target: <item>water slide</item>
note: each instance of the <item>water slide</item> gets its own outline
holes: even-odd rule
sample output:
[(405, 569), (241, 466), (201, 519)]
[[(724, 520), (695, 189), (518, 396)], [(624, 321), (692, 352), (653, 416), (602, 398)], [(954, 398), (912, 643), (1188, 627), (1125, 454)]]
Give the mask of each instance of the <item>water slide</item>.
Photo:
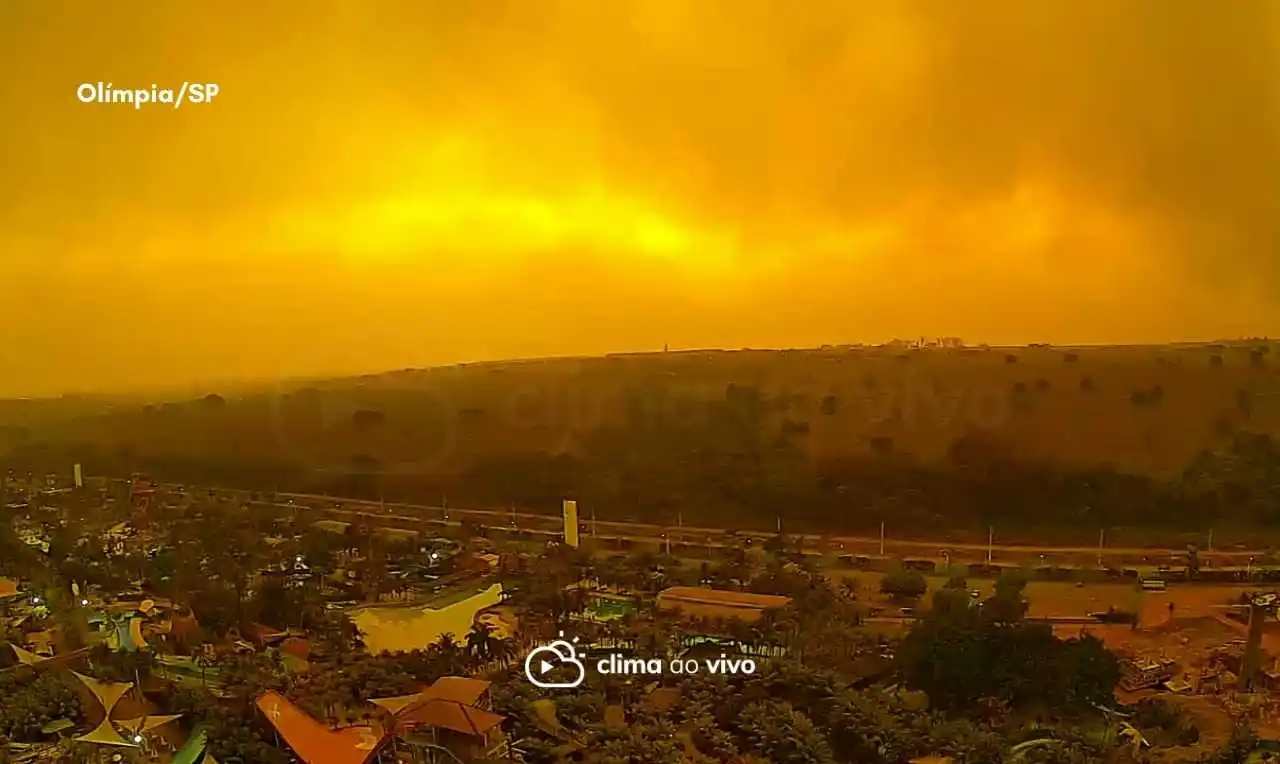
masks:
[(206, 755), (208, 743), (208, 734), (207, 727), (201, 724), (194, 729), (181, 749), (173, 756), (171, 764), (199, 764), (210, 761)]
[(139, 617), (132, 617), (128, 621), (118, 620), (112, 622), (112, 630), (108, 637), (108, 645), (115, 650), (132, 651), (149, 648), (141, 631), (143, 619)]
[(144, 620), (139, 617), (135, 617), (129, 620), (128, 634), (130, 639), (131, 645), (130, 649), (145, 649), (149, 647), (142, 634), (141, 627)]

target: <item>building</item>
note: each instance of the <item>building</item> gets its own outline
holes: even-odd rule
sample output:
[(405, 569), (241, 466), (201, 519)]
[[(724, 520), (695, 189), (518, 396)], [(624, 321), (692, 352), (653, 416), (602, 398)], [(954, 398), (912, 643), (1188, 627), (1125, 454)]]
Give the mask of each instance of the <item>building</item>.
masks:
[(1177, 662), (1171, 659), (1164, 659), (1156, 661), (1133, 661), (1125, 664), (1121, 686), (1125, 690), (1131, 692), (1157, 686), (1172, 679), (1175, 675), (1177, 670)]
[(579, 546), (579, 530), (578, 523), (577, 502), (573, 500), (565, 500), (563, 503), (563, 527), (564, 541), (568, 546), (576, 548)]
[(789, 606), (791, 598), (782, 596), (730, 591), (696, 587), (678, 586), (663, 590), (657, 597), (657, 607), (664, 611), (678, 611), (686, 615), (710, 618), (730, 618), (751, 622), (759, 620), (766, 611)]
[[(508, 753), (507, 740), (501, 729), (504, 717), (493, 712), (490, 692), (491, 682), (466, 677), (446, 676), (439, 679), (421, 692), (413, 695), (370, 700), (389, 714), (387, 728), (411, 749), (416, 748), (422, 761), (451, 760), (471, 761), (501, 758)], [(443, 756), (437, 755), (441, 748), (449, 753)]]

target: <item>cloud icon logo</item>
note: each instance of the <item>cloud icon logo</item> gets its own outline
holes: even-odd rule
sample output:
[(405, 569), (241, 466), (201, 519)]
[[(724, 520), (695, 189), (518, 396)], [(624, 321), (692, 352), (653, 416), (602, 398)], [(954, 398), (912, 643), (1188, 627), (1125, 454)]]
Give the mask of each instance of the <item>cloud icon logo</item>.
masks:
[[(575, 647), (572, 643), (562, 640), (556, 640), (546, 645), (535, 648), (527, 655), (524, 665), (525, 675), (534, 686), (546, 689), (565, 689), (578, 687), (585, 679), (585, 666), (578, 658)], [(576, 676), (570, 681), (560, 679), (559, 675), (564, 667), (573, 667)], [(553, 677), (553, 671), (557, 676)]]

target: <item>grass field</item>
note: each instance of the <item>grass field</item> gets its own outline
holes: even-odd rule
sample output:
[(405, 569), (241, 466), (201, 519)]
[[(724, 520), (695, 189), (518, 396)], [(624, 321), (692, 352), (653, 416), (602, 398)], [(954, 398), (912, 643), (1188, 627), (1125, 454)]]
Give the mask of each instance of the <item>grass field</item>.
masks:
[[(1113, 608), (1138, 613), (1142, 625), (1159, 625), (1170, 618), (1169, 603), (1174, 605), (1172, 616), (1176, 618), (1190, 618), (1223, 613), (1223, 607), (1238, 597), (1241, 592), (1258, 589), (1254, 587), (1230, 585), (1175, 585), (1162, 592), (1143, 592), (1135, 584), (1105, 583), (1078, 585), (1073, 583), (1031, 581), (1023, 591), (1030, 604), (1028, 615), (1035, 617), (1076, 617)], [(883, 574), (849, 571), (833, 571), (832, 576), (839, 579), (857, 580), (862, 597), (880, 601), (879, 586)], [(927, 609), (933, 592), (943, 587), (947, 581), (946, 577), (926, 576), (930, 591), (919, 603), (920, 609)], [(984, 599), (994, 592), (994, 581), (972, 579), (967, 582), (969, 589), (977, 590)]]

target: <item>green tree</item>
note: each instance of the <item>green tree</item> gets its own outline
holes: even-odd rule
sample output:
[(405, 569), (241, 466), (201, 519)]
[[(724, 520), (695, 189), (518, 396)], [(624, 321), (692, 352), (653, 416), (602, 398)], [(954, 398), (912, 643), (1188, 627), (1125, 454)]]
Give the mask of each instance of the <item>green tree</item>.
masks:
[(906, 569), (897, 569), (886, 574), (881, 580), (880, 589), (882, 593), (903, 601), (913, 601), (918, 599), (926, 593), (928, 588), (927, 581), (920, 572)]
[(750, 704), (742, 711), (737, 722), (745, 748), (779, 764), (829, 764), (835, 762), (830, 744), (823, 733), (807, 715), (794, 709), (789, 703), (777, 701), (767, 701)]
[(985, 618), (995, 623), (1012, 624), (1021, 622), (1029, 608), (1029, 604), (1023, 595), (1027, 582), (1025, 575), (1020, 571), (1006, 573), (996, 580), (994, 594), (982, 603), (982, 612)]

